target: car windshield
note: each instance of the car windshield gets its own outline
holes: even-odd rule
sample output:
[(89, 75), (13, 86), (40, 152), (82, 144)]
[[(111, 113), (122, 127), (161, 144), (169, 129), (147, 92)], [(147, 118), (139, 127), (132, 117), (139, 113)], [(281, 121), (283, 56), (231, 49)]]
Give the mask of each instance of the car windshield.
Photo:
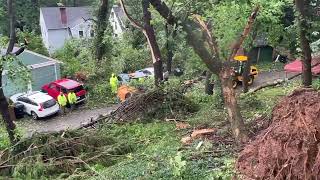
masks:
[(81, 85), (77, 87), (72, 89), (72, 92), (73, 90), (76, 94), (77, 93), (81, 91), (84, 90), (83, 86)]
[(47, 101), (42, 104), (43, 108), (46, 109), (54, 106), (55, 104), (56, 106), (56, 101), (53, 99)]

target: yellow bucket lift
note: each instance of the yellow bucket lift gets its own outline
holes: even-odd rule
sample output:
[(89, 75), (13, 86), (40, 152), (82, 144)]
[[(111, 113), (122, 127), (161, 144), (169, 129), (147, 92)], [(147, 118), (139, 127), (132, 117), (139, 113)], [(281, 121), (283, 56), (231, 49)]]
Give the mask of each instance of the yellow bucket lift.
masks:
[[(247, 56), (239, 55), (234, 57), (234, 60), (238, 61), (238, 67), (236, 68), (234, 68), (233, 75), (233, 88), (236, 88), (238, 84), (243, 82), (243, 76), (245, 64), (247, 63), (248, 59), (248, 57)], [(250, 70), (249, 75), (248, 85), (252, 85), (254, 81), (255, 77), (256, 79), (258, 75), (258, 69), (254, 66), (250, 66)]]

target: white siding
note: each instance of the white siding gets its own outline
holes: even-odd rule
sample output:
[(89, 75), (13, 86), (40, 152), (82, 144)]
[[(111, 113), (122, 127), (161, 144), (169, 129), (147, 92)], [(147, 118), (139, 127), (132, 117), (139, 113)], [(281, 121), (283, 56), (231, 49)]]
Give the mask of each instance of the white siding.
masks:
[(123, 31), (122, 27), (121, 26), (121, 21), (120, 23), (119, 18), (117, 18), (113, 8), (112, 7), (110, 16), (109, 21), (112, 26), (113, 30), (113, 34), (118, 37), (122, 35)]
[(87, 20), (89, 21), (83, 21), (79, 24), (71, 28), (71, 33), (73, 38), (80, 38), (79, 32), (82, 31), (83, 33), (83, 38), (90, 38), (91, 36), (91, 31), (94, 30), (93, 23), (94, 22)]
[(57, 50), (63, 47), (65, 43), (68, 39), (70, 39), (68, 30), (66, 29), (59, 29), (57, 30), (49, 30), (48, 32), (49, 52), (51, 54), (52, 54)]
[(49, 49), (49, 45), (48, 34), (47, 28), (45, 23), (44, 20), (43, 15), (41, 10), (40, 13), (40, 23), (42, 38), (44, 44), (47, 49)]

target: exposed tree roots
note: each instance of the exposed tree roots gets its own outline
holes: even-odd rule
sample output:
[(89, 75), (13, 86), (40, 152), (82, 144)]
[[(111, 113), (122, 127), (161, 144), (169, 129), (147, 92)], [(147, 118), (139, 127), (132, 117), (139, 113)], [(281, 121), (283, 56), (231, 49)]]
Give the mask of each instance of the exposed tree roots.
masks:
[(241, 153), (237, 162), (236, 166), (243, 179), (316, 179), (320, 178), (320, 120), (320, 93), (310, 89), (300, 89), (295, 91), (290, 95), (282, 100), (273, 110), (271, 125), (257, 136), (254, 141), (247, 145)]

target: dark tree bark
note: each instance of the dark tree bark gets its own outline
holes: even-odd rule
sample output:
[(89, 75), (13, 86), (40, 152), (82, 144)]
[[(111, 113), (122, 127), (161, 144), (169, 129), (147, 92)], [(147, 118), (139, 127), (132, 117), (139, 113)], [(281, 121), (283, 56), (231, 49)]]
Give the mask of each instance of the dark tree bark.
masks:
[(105, 31), (107, 27), (108, 15), (109, 12), (108, 11), (109, 5), (108, 0), (100, 0), (100, 4), (97, 16), (97, 20), (96, 24), (97, 28), (97, 33), (96, 33), (94, 45), (95, 45), (95, 56), (98, 63), (100, 63), (102, 60), (105, 53), (106, 48), (104, 42), (103, 44), (103, 40), (105, 33)]
[(10, 54), (12, 51), (14, 47), (14, 45), (16, 41), (15, 22), (16, 23), (15, 9), (15, 5), (14, 0), (7, 0), (8, 15), (9, 19), (10, 33), (10, 37), (9, 44), (7, 49), (6, 54)]
[(232, 71), (232, 69), (231, 68), (226, 66), (227, 67), (223, 67), (219, 74), (220, 80), (221, 80), (221, 84), (223, 96), (225, 107), (227, 110), (229, 116), (232, 132), (233, 132), (233, 136), (242, 141), (246, 141), (247, 140), (247, 136), (245, 127), (243, 119), (241, 115), (240, 109), (237, 102), (234, 88), (232, 86), (232, 79), (230, 75)]
[(156, 38), (153, 26), (151, 24), (151, 14), (149, 10), (150, 4), (149, 0), (143, 0), (142, 3), (144, 18), (143, 16), (144, 21), (144, 25), (142, 25), (131, 17), (128, 13), (124, 5), (123, 0), (119, 0), (125, 14), (133, 26), (141, 30), (145, 36), (147, 40), (151, 53), (155, 74), (155, 85), (158, 86), (159, 84), (163, 79), (163, 66), (161, 54)]
[(211, 71), (207, 71), (206, 73), (205, 86), (205, 93), (208, 95), (212, 95), (212, 90), (213, 90), (211, 86), (210, 87), (211, 82), (212, 72)]
[[(2, 117), (6, 125), (6, 129), (11, 143), (13, 144), (17, 140), (15, 137), (15, 125), (9, 113), (9, 105), (3, 91), (3, 89), (4, 88), (0, 88), (0, 109)], [(10, 21), (10, 39), (6, 54), (6, 56), (10, 54), (11, 54), (12, 50), (13, 50), (16, 39), (15, 26), (15, 13), (14, 4), (13, 0), (7, 0), (8, 14)], [(3, 65), (0, 69), (0, 83), (1, 87), (2, 87), (2, 79)], [(5, 57), (2, 57), (1, 61), (5, 61)]]
[(166, 37), (166, 41), (167, 57), (167, 70), (169, 74), (172, 74), (172, 65), (174, 53), (173, 52), (174, 46), (174, 42), (173, 44), (172, 39), (174, 39), (176, 35), (176, 31), (175, 28), (171, 34), (169, 30), (168, 24), (167, 23), (165, 27)]
[(307, 9), (309, 4), (309, 0), (295, 0), (295, 2), (296, 8), (299, 14), (297, 18), (298, 18), (300, 35), (300, 44), (302, 51), (302, 59), (303, 61), (302, 72), (303, 70), (302, 79), (304, 87), (310, 87), (312, 84), (312, 70), (311, 66), (312, 62), (312, 54), (311, 56), (312, 51), (310, 46), (310, 42), (307, 37), (309, 26), (307, 20)]
[(248, 83), (250, 76), (250, 71), (252, 63), (253, 55), (253, 50), (252, 52), (253, 44), (257, 36), (257, 32), (256, 27), (252, 32), (252, 41), (250, 43), (247, 53), (246, 53), (248, 57), (248, 60), (246, 64), (245, 65), (243, 75), (243, 92), (246, 93), (249, 91)]
[[(220, 77), (224, 99), (225, 107), (227, 108), (229, 119), (232, 129), (234, 137), (239, 141), (243, 141), (247, 140), (247, 134), (237, 101), (233, 87), (232, 89), (232, 84), (231, 67), (229, 62), (224, 62), (220, 59), (219, 54), (217, 42), (206, 24), (201, 19), (196, 17), (194, 20), (187, 18), (187, 20), (181, 23), (183, 29), (187, 34), (187, 42), (194, 50), (202, 60), (207, 66), (210, 71)], [(166, 19), (167, 23), (172, 25), (178, 22), (176, 18), (172, 15), (171, 11), (168, 7), (163, 1), (159, 0), (150, 0), (151, 3), (164, 19)], [(236, 53), (251, 30), (253, 23), (256, 18), (257, 13), (259, 10), (258, 6), (253, 12), (250, 17), (246, 26), (241, 36), (237, 42), (232, 48), (232, 52), (228, 60), (232, 59)], [(206, 49), (209, 45), (210, 50)]]
[(249, 91), (248, 82), (250, 78), (250, 71), (252, 63), (252, 54), (250, 51), (248, 55), (248, 60), (245, 65), (244, 67), (243, 78), (243, 83), (242, 81), (243, 88), (243, 92), (246, 93)]
[(148, 40), (148, 43), (151, 50), (153, 62), (154, 69), (155, 75), (155, 83), (156, 87), (160, 82), (163, 81), (163, 66), (161, 54), (160, 49), (157, 42), (154, 29), (152, 25), (151, 24), (151, 14), (149, 10), (150, 4), (149, 0), (143, 0), (142, 3), (143, 10), (144, 28), (147, 40)]

